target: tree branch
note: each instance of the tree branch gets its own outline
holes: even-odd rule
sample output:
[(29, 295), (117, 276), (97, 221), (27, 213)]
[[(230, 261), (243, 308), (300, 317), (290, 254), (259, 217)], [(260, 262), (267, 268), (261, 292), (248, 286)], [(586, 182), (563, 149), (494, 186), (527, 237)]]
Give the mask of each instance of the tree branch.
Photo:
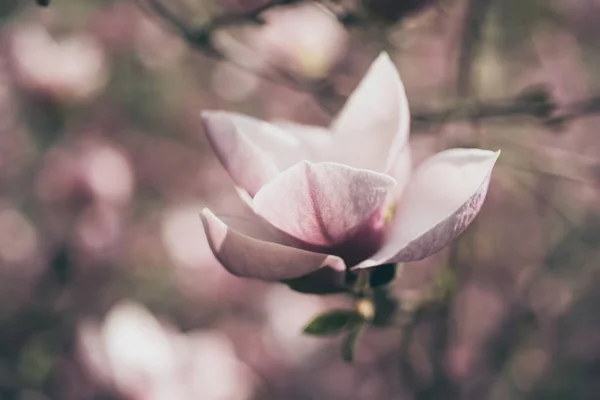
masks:
[[(492, 102), (474, 102), (462, 99), (457, 105), (436, 111), (416, 111), (412, 113), (413, 132), (429, 130), (433, 126), (459, 121), (471, 121), (507, 117), (532, 117), (549, 126), (555, 128), (573, 119), (593, 114), (600, 113), (600, 95), (559, 108), (545, 88), (536, 87), (509, 99)], [(302, 81), (276, 69), (274, 73), (267, 73), (250, 67), (229, 57), (213, 45), (211, 40), (215, 31), (231, 26), (243, 24), (262, 24), (261, 14), (278, 6), (303, 3), (307, 0), (272, 0), (252, 10), (221, 15), (214, 18), (200, 27), (193, 27), (184, 22), (163, 0), (137, 0), (151, 7), (148, 11), (179, 34), (195, 49), (212, 58), (229, 61), (238, 67), (248, 71), (269, 82), (289, 87), (299, 91), (314, 94), (319, 105), (329, 113), (333, 113), (321, 100), (321, 95), (332, 96), (330, 83), (326, 79), (316, 82)], [(458, 85), (466, 90), (471, 61), (475, 53), (482, 22), (480, 17), (487, 12), (492, 0), (472, 0), (466, 18), (467, 26), (463, 40), (463, 48), (461, 52), (462, 77), (463, 83)], [(354, 19), (352, 12), (340, 8), (335, 11), (341, 22), (351, 24)]]
[(558, 128), (574, 119), (600, 113), (600, 95), (585, 99), (563, 106), (557, 105), (547, 92), (534, 90), (507, 100), (486, 103), (482, 102), (472, 103), (465, 101), (455, 106), (437, 111), (416, 111), (412, 113), (413, 130), (423, 131), (430, 129), (434, 126), (456, 121), (472, 121), (486, 119), (513, 117), (527, 117), (534, 118), (551, 128)]
[[(320, 101), (319, 94), (325, 93), (331, 95), (331, 84), (327, 79), (306, 81), (298, 79), (286, 72), (274, 67), (270, 73), (251, 67), (230, 57), (222, 51), (214, 46), (211, 39), (217, 30), (233, 26), (251, 23), (260, 24), (264, 22), (261, 18), (262, 13), (279, 6), (303, 3), (307, 0), (273, 0), (255, 9), (245, 12), (226, 14), (216, 17), (201, 27), (192, 27), (187, 24), (174, 12), (160, 0), (138, 0), (138, 2), (149, 5), (150, 9), (143, 7), (147, 12), (157, 19), (166, 24), (196, 50), (213, 59), (224, 60), (241, 69), (247, 71), (268, 82), (288, 87), (297, 91), (314, 94), (317, 98), (317, 104), (328, 114), (334, 113), (328, 105)], [(337, 15), (339, 20), (346, 19), (350, 25), (354, 20), (349, 15), (340, 11)]]

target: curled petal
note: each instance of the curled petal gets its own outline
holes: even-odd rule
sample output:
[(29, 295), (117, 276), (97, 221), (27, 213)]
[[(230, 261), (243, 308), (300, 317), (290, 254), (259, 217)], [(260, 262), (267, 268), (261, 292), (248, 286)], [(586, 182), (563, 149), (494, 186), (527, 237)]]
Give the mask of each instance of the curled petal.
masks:
[(290, 241), (288, 236), (280, 232), (258, 216), (254, 215), (253, 217), (230, 215), (214, 215), (217, 218), (229, 228), (243, 235), (256, 239), (264, 241), (286, 245), (291, 245)]
[(317, 163), (302, 162), (283, 172), (260, 190), (254, 198), (253, 207), (255, 212), (277, 228), (302, 241), (317, 246), (333, 246), (344, 241), (358, 228), (363, 228), (364, 223), (370, 220), (374, 220), (373, 215), (382, 210), (389, 193), (395, 184), (395, 180), (387, 175), (365, 170), (360, 170), (336, 163)]
[(221, 163), (225, 168), (236, 185), (243, 189), (252, 197), (263, 186), (277, 175), (279, 171), (276, 165), (259, 146), (254, 143), (245, 135), (241, 131), (227, 114), (222, 112), (203, 112), (202, 116), (207, 136), (215, 152)]
[(363, 79), (350, 97), (331, 128), (334, 134), (334, 145), (330, 160), (360, 168), (383, 172), (389, 172), (395, 164), (396, 159), (400, 154), (408, 141), (410, 117), (405, 91), (396, 68), (386, 53), (382, 53), (374, 62)]
[(437, 154), (427, 160), (417, 169), (397, 207), (385, 244), (374, 256), (356, 267), (365, 268), (383, 264), (419, 260), (437, 252), (463, 232), (479, 212), (486, 195), (492, 169), (500, 153), (477, 149), (452, 149)]
[(231, 229), (206, 208), (202, 213), (202, 219), (207, 238), (211, 249), (218, 261), (231, 273), (237, 276), (259, 279), (269, 281), (277, 281), (293, 279), (309, 274), (323, 267), (327, 267), (340, 271), (345, 271), (345, 266), (342, 260), (337, 257), (319, 253), (312, 252), (249, 237)]

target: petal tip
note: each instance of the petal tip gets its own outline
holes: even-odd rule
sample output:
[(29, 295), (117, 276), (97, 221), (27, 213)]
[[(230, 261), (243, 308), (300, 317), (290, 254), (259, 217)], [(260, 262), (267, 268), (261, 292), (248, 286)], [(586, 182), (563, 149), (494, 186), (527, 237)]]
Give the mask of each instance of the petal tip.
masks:
[(222, 111), (216, 110), (204, 110), (200, 111), (200, 116), (202, 120), (208, 120), (222, 113)]
[(203, 218), (209, 217), (214, 215), (210, 209), (206, 207), (202, 208), (202, 209), (200, 213), (200, 217)]
[(491, 150), (485, 150), (491, 153), (490, 156), (492, 163), (491, 168), (493, 168), (493, 167), (500, 156), (501, 152), (501, 150), (499, 149), (495, 151)]
[(381, 52), (373, 62), (371, 66), (371, 70), (379, 70), (387, 72), (385, 73), (390, 73), (394, 75), (399, 76), (398, 70), (397, 69), (389, 54), (386, 52)]
[(200, 117), (203, 124), (206, 130), (210, 132), (213, 129), (222, 129), (224, 122), (225, 124), (230, 123), (236, 129), (235, 121), (231, 113), (221, 110), (202, 110), (200, 113)]
[(391, 59), (388, 52), (384, 51), (381, 51), (377, 57), (376, 60), (386, 61), (390, 61), (391, 63)]
[(217, 121), (216, 121), (219, 116), (219, 111), (208, 110), (204, 110), (200, 112), (200, 117), (203, 128), (209, 137), (213, 131), (213, 129), (217, 129)]
[(211, 250), (215, 253), (221, 245), (226, 236), (227, 230), (221, 220), (212, 213), (208, 208), (204, 208), (201, 212), (200, 216), (208, 243)]

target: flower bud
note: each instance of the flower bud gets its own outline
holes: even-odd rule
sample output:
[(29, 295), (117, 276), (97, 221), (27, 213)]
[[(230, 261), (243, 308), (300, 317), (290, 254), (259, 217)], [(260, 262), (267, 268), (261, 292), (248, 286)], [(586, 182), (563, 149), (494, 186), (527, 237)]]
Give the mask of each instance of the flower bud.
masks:
[(375, 306), (371, 298), (360, 298), (356, 303), (356, 310), (361, 316), (365, 321), (372, 321), (375, 316)]

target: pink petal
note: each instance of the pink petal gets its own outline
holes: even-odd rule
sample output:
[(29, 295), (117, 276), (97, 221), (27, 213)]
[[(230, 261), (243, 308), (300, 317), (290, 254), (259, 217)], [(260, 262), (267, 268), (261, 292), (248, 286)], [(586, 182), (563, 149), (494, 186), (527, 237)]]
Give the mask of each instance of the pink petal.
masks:
[(277, 281), (298, 278), (316, 271), (325, 266), (339, 271), (345, 271), (345, 266), (342, 260), (337, 257), (303, 250), (274, 243), (252, 238), (232, 230), (226, 225), (209, 210), (205, 209), (202, 213), (202, 219), (208, 241), (212, 251), (219, 262), (231, 273), (237, 276), (259, 279), (269, 281)]
[(202, 114), (207, 136), (219, 159), (238, 187), (244, 190), (252, 197), (266, 182), (271, 180), (280, 170), (286, 169), (304, 159), (312, 159), (304, 140), (289, 132), (275, 125), (250, 117), (239, 114), (217, 111), (206, 111)]
[[(217, 217), (230, 228), (244, 235), (252, 238), (296, 248), (302, 248), (305, 244), (278, 230), (258, 215), (254, 214), (251, 216), (226, 216), (218, 215)], [(314, 294), (325, 294), (338, 293), (346, 291), (345, 281), (346, 275), (346, 271), (326, 266), (304, 276), (292, 279), (287, 279), (282, 281), (295, 291)]]
[(268, 222), (262, 217), (258, 215), (250, 208), (251, 215), (216, 215), (217, 218), (231, 229), (242, 235), (263, 241), (274, 243), (290, 247), (306, 249), (308, 245), (301, 241), (278, 229)]
[(252, 196), (264, 185), (276, 176), (279, 171), (275, 163), (268, 157), (266, 153), (242, 133), (227, 114), (219, 112), (204, 112), (202, 116), (207, 136), (219, 160), (228, 172), (235, 184), (245, 190)]
[(397, 199), (400, 198), (410, 180), (412, 171), (412, 159), (410, 146), (406, 144), (398, 155), (393, 165), (388, 173), (396, 180), (397, 184), (394, 190), (393, 197)]
[(386, 53), (382, 53), (374, 62), (359, 85), (349, 99), (331, 128), (334, 133), (334, 150), (330, 160), (360, 168), (383, 172), (388, 172), (394, 167), (396, 160), (406, 145), (408, 139), (410, 118), (405, 91), (396, 68)]
[(309, 159), (309, 154), (302, 138), (274, 124), (244, 115), (235, 113), (221, 113), (229, 116), (241, 133), (245, 135), (265, 153), (277, 166), (281, 170), (289, 168), (304, 159)]
[(323, 163), (315, 164), (304, 161), (280, 174), (256, 194), (253, 204), (255, 212), (279, 229), (305, 242), (319, 246), (332, 246), (343, 242), (356, 229), (382, 209), (391, 190), (395, 184), (395, 180), (387, 175), (365, 170), (361, 170), (335, 163)]
[(214, 215), (217, 218), (229, 228), (245, 236), (260, 240), (294, 247), (295, 240), (287, 235), (279, 231), (259, 216), (255, 215), (251, 216), (223, 215)]
[(480, 210), (486, 195), (492, 169), (500, 153), (477, 149), (452, 149), (437, 154), (427, 160), (417, 169), (396, 209), (396, 213), (384, 246), (371, 258), (356, 267), (365, 268), (382, 264), (419, 260), (437, 252), (461, 234), (473, 220)]
[(307, 156), (305, 159), (309, 161), (318, 162), (329, 161), (328, 158), (331, 155), (334, 143), (333, 136), (330, 131), (326, 128), (318, 126), (299, 124), (287, 121), (273, 121), (273, 124), (298, 138), (303, 144)]

